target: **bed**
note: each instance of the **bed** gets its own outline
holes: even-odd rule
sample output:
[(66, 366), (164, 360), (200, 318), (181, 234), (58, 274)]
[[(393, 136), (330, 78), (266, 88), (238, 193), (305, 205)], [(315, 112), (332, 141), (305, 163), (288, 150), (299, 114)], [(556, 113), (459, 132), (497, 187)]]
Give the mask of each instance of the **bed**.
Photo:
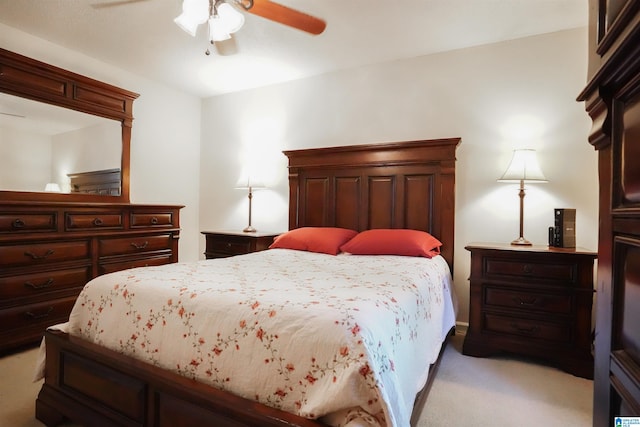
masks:
[[(113, 349), (55, 328), (45, 332), (46, 348), (45, 380), (36, 402), (36, 417), (49, 427), (69, 419), (79, 424), (95, 426), (319, 426), (347, 422), (312, 412), (323, 405), (335, 405), (358, 393), (349, 389), (305, 413), (305, 402), (295, 398), (293, 411), (284, 402), (288, 393), (294, 394), (304, 381), (292, 380), (293, 388), (278, 387), (266, 396), (244, 396), (227, 391), (228, 374), (219, 376), (215, 366), (209, 365), (209, 375), (218, 378), (214, 385), (195, 379), (193, 372), (204, 368), (206, 357), (170, 370), (153, 358), (149, 361), (123, 354), (122, 348)], [(290, 205), (289, 227), (292, 231), (333, 229), (363, 231), (407, 229), (427, 232), (441, 242), (440, 254), (428, 261), (444, 264), (444, 270), (452, 271), (454, 234), (455, 151), (460, 139), (432, 140), (286, 151), (289, 162)], [(252, 328), (248, 335), (272, 356), (256, 358), (261, 365), (260, 374), (252, 364), (248, 383), (261, 381), (265, 363), (280, 362), (280, 377), (299, 369), (308, 383), (320, 384), (325, 376), (331, 382), (345, 381), (355, 387), (375, 389), (371, 398), (360, 406), (377, 408), (365, 412), (383, 424), (403, 426), (417, 422), (453, 321), (432, 326), (438, 333), (440, 343), (423, 351), (430, 354), (431, 368), (415, 382), (422, 387), (413, 397), (412, 391), (400, 393), (405, 399), (385, 396), (395, 390), (384, 381), (372, 380), (367, 363), (357, 365), (355, 373), (324, 364), (324, 371), (335, 375), (317, 375), (319, 362), (307, 357), (290, 364), (280, 347), (264, 343), (278, 341), (297, 342), (283, 337), (296, 332), (261, 329), (251, 315), (263, 310), (267, 317), (286, 319), (285, 324), (290, 324), (293, 318), (285, 318), (290, 307), (299, 305), (294, 294), (305, 289), (317, 294), (322, 287), (316, 284), (300, 285), (306, 278), (294, 277), (296, 290), (282, 278), (292, 278), (294, 269), (318, 276), (345, 277), (361, 265), (360, 275), (368, 276), (358, 294), (335, 303), (347, 315), (346, 330), (360, 334), (360, 324), (352, 316), (364, 305), (344, 308), (347, 300), (367, 299), (367, 288), (375, 294), (370, 300), (377, 304), (399, 306), (396, 300), (399, 296), (373, 280), (395, 271), (397, 276), (410, 269), (400, 262), (424, 262), (423, 257), (365, 256), (346, 254), (330, 255), (281, 247), (226, 260), (211, 260), (145, 269), (137, 269), (99, 277), (99, 284), (112, 288), (119, 299), (137, 293), (119, 287), (127, 276), (134, 278), (124, 286), (143, 281), (181, 281), (183, 276), (202, 277), (214, 270), (220, 275), (241, 271), (246, 283), (264, 283), (250, 292), (261, 292), (260, 297), (246, 299), (260, 304), (244, 304), (245, 314), (228, 314), (237, 329)], [(93, 280), (77, 301), (79, 305), (111, 307), (104, 294), (89, 296), (89, 288), (98, 287)], [(336, 353), (346, 357), (355, 350), (378, 355), (372, 359), (385, 358), (386, 351), (362, 347), (363, 336)], [(226, 354), (241, 355), (226, 349), (247, 343), (239, 340), (222, 340), (218, 338), (218, 346), (207, 344), (213, 358)], [(380, 375), (411, 377), (412, 372), (395, 367), (392, 360), (385, 360), (375, 368), (371, 358), (367, 359), (377, 374), (385, 370), (403, 372), (397, 375), (387, 372)], [(182, 319), (195, 312), (185, 305), (176, 304), (158, 288), (159, 298)], [(201, 340), (216, 339), (199, 333), (188, 339), (191, 353)], [(411, 285), (414, 278), (405, 278), (404, 288), (409, 300), (418, 300)], [(199, 299), (201, 294), (181, 286), (185, 299)], [(319, 337), (323, 330), (332, 336), (331, 324), (315, 325)], [(145, 334), (154, 327), (142, 318), (140, 334)], [(189, 335), (189, 322), (184, 322), (178, 334)], [(303, 354), (315, 345), (305, 341), (304, 348), (295, 351)], [(392, 408), (398, 402), (409, 407), (409, 412)], [(315, 314), (301, 323), (310, 325), (319, 317)], [(366, 377), (368, 381), (354, 382), (351, 377)], [(94, 318), (90, 316), (80, 321), (85, 326)], [(392, 329), (398, 326), (380, 321)], [(267, 280), (280, 277), (273, 285)], [(273, 270), (267, 265), (281, 263)], [(264, 273), (279, 270), (281, 275)], [(151, 301), (151, 309), (161, 306)], [(395, 322), (404, 323), (402, 315)], [(315, 399), (309, 391), (308, 400)], [(282, 299), (290, 302), (277, 304)]]

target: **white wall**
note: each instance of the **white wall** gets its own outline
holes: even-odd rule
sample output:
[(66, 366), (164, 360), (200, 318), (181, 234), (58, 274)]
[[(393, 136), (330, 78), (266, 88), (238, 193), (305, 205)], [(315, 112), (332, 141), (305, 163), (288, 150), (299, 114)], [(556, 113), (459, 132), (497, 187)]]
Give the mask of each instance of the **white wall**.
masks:
[(582, 104), (574, 100), (586, 82), (587, 58), (587, 32), (584, 28), (342, 71), (264, 88), (209, 98), (203, 101), (202, 124), (200, 219), (201, 229), (242, 229), (247, 223), (247, 194), (233, 188), (243, 165), (256, 161), (262, 165), (268, 189), (256, 192), (253, 201), (253, 224), (260, 231), (282, 231), (287, 229), (287, 161), (281, 150), (329, 146), (451, 137), (462, 137), (462, 142), (457, 151), (456, 229), (454, 283), (460, 303), (459, 322), (468, 321), (468, 290), (469, 254), (463, 247), (471, 241), (509, 242), (518, 236), (519, 205), (516, 185), (495, 182), (507, 168), (513, 148), (535, 148), (549, 183), (529, 186), (525, 200), (525, 236), (535, 244), (547, 245), (547, 229), (553, 222), (553, 208), (577, 208), (577, 245), (593, 250), (597, 249), (597, 155), (587, 141), (590, 122)]
[[(185, 204), (181, 217), (180, 260), (200, 258), (205, 244), (199, 230), (226, 228), (241, 230), (247, 223), (247, 193), (233, 189), (244, 164), (259, 161), (267, 188), (254, 194), (253, 224), (260, 230), (284, 231), (287, 227), (287, 161), (281, 150), (315, 147), (449, 137), (463, 138), (457, 153), (456, 227), (454, 284), (460, 303), (459, 321), (467, 321), (469, 257), (463, 246), (472, 241), (509, 242), (518, 235), (518, 202), (516, 186), (496, 182), (507, 166), (514, 148), (527, 147), (538, 149), (538, 156), (549, 183), (529, 186), (525, 202), (525, 236), (537, 244), (547, 244), (547, 227), (553, 223), (553, 207), (573, 207), (577, 209), (577, 241), (580, 246), (595, 250), (597, 245), (597, 157), (586, 138), (591, 124), (583, 105), (574, 101), (586, 81), (587, 57), (587, 30), (579, 29), (341, 71), (274, 86), (201, 100), (0, 24), (0, 37), (5, 48), (142, 94), (134, 104), (134, 121), (131, 156), (131, 202)], [(521, 140), (512, 131), (514, 122), (526, 115), (538, 130)]]
[[(51, 181), (52, 171), (51, 165), (52, 147), (51, 136), (43, 135), (29, 131), (0, 126), (0, 189), (14, 191), (44, 191), (46, 184)], [(32, 171), (25, 174), (25, 170)]]
[(134, 103), (134, 120), (131, 145), (131, 202), (143, 204), (179, 204), (187, 206), (181, 211), (181, 233), (179, 254), (180, 260), (194, 260), (199, 258), (198, 247), (200, 237), (198, 219), (200, 132), (201, 100), (197, 98), (73, 51), (66, 49), (7, 26), (0, 24), (0, 39), (4, 48), (41, 61), (121, 87), (141, 95)]

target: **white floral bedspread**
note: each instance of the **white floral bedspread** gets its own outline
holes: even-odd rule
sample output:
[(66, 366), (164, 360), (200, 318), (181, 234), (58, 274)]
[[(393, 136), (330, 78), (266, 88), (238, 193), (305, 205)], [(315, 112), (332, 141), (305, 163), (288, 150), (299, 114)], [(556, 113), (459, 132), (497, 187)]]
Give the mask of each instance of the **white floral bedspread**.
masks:
[(449, 268), (441, 256), (432, 259), (390, 256), (327, 255), (281, 249), (228, 258), (133, 269), (101, 276), (88, 283), (80, 295), (65, 328), (69, 333), (169, 370), (276, 408), (310, 418), (319, 418), (331, 425), (408, 426), (415, 395), (426, 383), (429, 364), (437, 358), (445, 334), (454, 324)]

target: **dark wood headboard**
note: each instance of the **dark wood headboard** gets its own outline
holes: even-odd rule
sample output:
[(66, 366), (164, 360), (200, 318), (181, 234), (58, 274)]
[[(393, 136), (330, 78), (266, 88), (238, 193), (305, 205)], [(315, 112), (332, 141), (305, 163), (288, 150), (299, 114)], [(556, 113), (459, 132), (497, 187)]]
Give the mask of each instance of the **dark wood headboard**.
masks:
[(116, 196), (120, 195), (121, 189), (121, 172), (119, 168), (117, 169), (111, 169), (87, 172), (66, 174), (70, 178), (71, 189), (71, 193), (83, 193)]
[(442, 255), (453, 269), (455, 212), (455, 153), (461, 138), (427, 140), (284, 151), (289, 160), (289, 229), (307, 226), (328, 226), (349, 228), (360, 231), (377, 228), (408, 228), (426, 231), (443, 242)]

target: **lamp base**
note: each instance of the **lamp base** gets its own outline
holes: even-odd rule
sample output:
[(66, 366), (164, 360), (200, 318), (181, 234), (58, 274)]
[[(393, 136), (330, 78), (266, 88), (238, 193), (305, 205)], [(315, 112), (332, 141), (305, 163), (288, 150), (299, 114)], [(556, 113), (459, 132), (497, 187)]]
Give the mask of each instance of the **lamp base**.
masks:
[(250, 225), (243, 229), (243, 232), (248, 233), (252, 233), (258, 231), (255, 228)]
[(531, 242), (527, 240), (523, 237), (519, 237), (519, 238), (511, 242), (511, 245), (524, 246), (531, 246), (532, 244)]

